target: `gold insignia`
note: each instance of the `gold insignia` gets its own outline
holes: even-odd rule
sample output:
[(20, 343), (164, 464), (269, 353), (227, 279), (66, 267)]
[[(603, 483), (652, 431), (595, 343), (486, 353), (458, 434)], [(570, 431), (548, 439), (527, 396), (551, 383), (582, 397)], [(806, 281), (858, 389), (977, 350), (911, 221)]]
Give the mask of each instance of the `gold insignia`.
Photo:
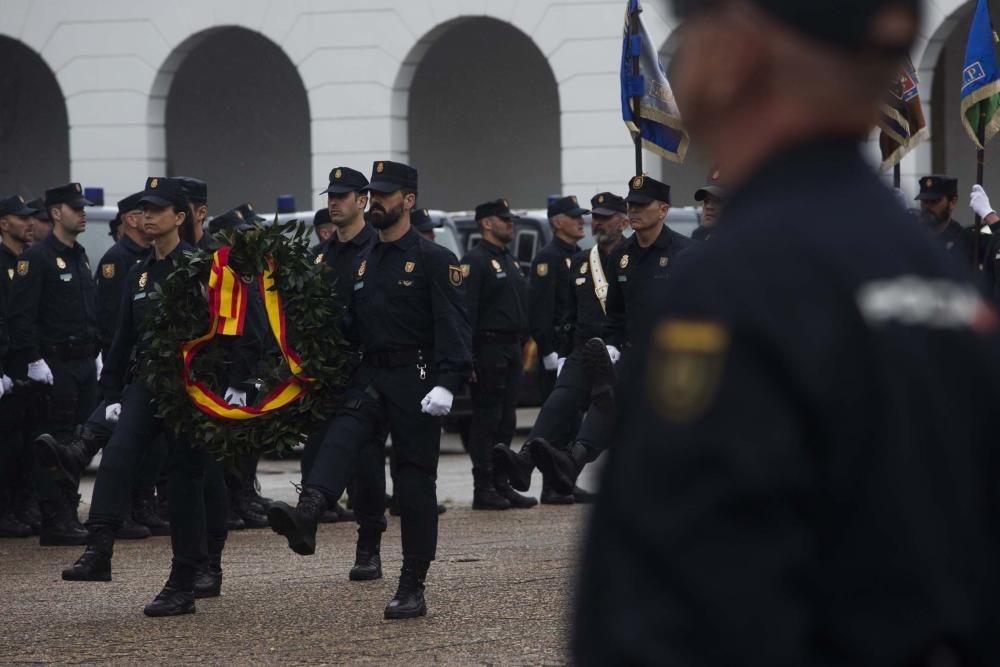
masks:
[(581, 265), (579, 270), (580, 274), (586, 274), (588, 270), (588, 264), (585, 260)]
[(409, 261), (407, 261), (404, 266), (404, 271), (407, 273), (411, 273), (414, 271), (415, 267), (415, 262)]
[(491, 260), (491, 265), (496, 272), (501, 272), (502, 270), (502, 266), (498, 260), (494, 259)]
[(503, 199), (501, 200), (503, 207), (508, 209), (510, 208), (508, 203), (506, 199)]
[(18, 196), (18, 199), (21, 204), (24, 204), (25, 202), (25, 201), (22, 196)]
[(702, 417), (710, 407), (716, 395), (723, 372), (730, 339), (729, 331), (719, 323), (700, 321), (675, 321), (662, 322), (654, 332), (647, 374), (647, 383), (653, 406), (662, 417), (674, 422), (687, 423)]
[(15, 274), (15, 270), (13, 268), (9, 268), (7, 272), (10, 280), (13, 280)]
[(101, 267), (102, 276), (106, 279), (110, 279), (114, 277), (115, 273), (115, 264), (103, 264)]
[(463, 277), (467, 278), (470, 274), (471, 270), (471, 266), (468, 264), (462, 264), (461, 266)]
[(668, 266), (669, 260), (669, 258), (665, 256), (661, 257), (660, 256), (659, 263), (660, 267), (664, 267)]
[(927, 178), (924, 182), (924, 186), (925, 188), (929, 188), (933, 186), (933, 181), (931, 178)]
[(158, 186), (158, 179), (155, 178), (151, 180), (150, 185), (151, 189), (156, 189)]
[(314, 264), (318, 265), (322, 263), (324, 259), (324, 253), (319, 253), (321, 254), (318, 254), (314, 261)]
[(138, 283), (138, 289), (145, 289), (148, 281), (148, 272), (143, 272), (140, 276)]
[(82, 191), (81, 185), (78, 183), (76, 183), (75, 186), (76, 191), (79, 193), (83, 192)]
[(251, 212), (255, 211), (254, 210), (253, 205), (248, 203), (247, 206), (247, 210)]
[(719, 170), (715, 170), (710, 178), (714, 181), (720, 180), (719, 179), (721, 175)]
[(578, 201), (576, 196), (571, 196), (570, 198), (572, 201), (574, 205), (578, 205)]
[(540, 277), (544, 277), (548, 275), (548, 268), (549, 268), (547, 263), (539, 263), (536, 267), (536, 274)]
[(462, 270), (460, 266), (449, 265), (449, 280), (453, 286), (458, 287), (462, 285), (463, 277)]
[(240, 220), (244, 220), (244, 217), (242, 213), (238, 210), (234, 210), (233, 212), (235, 216), (236, 217)]
[(341, 169), (337, 169), (334, 173), (334, 178), (338, 180), (341, 179), (342, 175), (342, 171)]
[(605, 197), (604, 195), (600, 195), (597, 200), (598, 202), (598, 204), (604, 204), (605, 202)]
[(424, 216), (429, 218), (430, 217), (428, 209), (423, 209), (422, 212)]
[(572, 262), (570, 258), (566, 258), (565, 260), (565, 264), (567, 269), (571, 268), (571, 266)]
[(360, 265), (357, 271), (357, 277), (360, 278), (364, 276), (366, 269), (367, 260), (363, 260)]
[(581, 286), (585, 284), (587, 279), (583, 278), (578, 278), (574, 281), (577, 286)]
[(384, 172), (384, 164), (385, 163), (379, 162), (376, 167), (376, 172), (380, 174)]
[(641, 176), (637, 176), (631, 181), (631, 186), (633, 190), (638, 190), (642, 188), (645, 179)]
[(626, 255), (623, 255), (621, 259), (619, 264), (619, 268), (623, 270), (626, 269), (629, 263), (629, 257), (626, 253)]
[(414, 284), (412, 280), (403, 280), (399, 283), (406, 287), (410, 287)]
[(67, 264), (66, 263), (61, 257), (57, 257), (55, 261), (56, 264), (59, 269), (63, 269), (63, 270), (67, 268)]
[(20, 276), (24, 276), (28, 274), (29, 268), (29, 261), (25, 260), (22, 260), (17, 262), (17, 274)]

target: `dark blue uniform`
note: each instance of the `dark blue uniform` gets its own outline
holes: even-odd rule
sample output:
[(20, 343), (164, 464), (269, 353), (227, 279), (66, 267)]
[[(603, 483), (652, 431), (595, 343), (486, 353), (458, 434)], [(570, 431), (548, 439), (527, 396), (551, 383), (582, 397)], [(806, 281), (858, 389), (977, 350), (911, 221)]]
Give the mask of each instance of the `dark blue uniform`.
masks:
[(95, 275), (97, 290), (97, 314), (100, 346), (103, 353), (107, 353), (114, 338), (115, 328), (118, 322), (118, 311), (121, 303), (125, 280), (131, 267), (142, 261), (150, 252), (149, 248), (140, 246), (127, 236), (123, 236), (120, 240), (108, 250), (101, 259)]
[(540, 251), (533, 260), (530, 287), (530, 328), (531, 334), (537, 345), (540, 359), (554, 352), (564, 357), (568, 352), (569, 340), (566, 334), (565, 324), (569, 314), (572, 285), (570, 278), (570, 266), (573, 255), (580, 251), (579, 247), (556, 237)]
[[(636, 347), (622, 374), (620, 420), (586, 547), (574, 644), (574, 658), (581, 664), (903, 665), (934, 664), (928, 653), (943, 645), (983, 659), (965, 664), (998, 664), (998, 477), (995, 416), (1000, 399), (996, 312), (982, 301), (969, 276), (903, 211), (850, 140), (805, 145), (769, 160), (728, 203), (718, 233), (677, 262), (667, 293), (647, 292), (649, 319), (631, 335)], [(863, 202), (859, 215), (841, 215), (843, 201)]]

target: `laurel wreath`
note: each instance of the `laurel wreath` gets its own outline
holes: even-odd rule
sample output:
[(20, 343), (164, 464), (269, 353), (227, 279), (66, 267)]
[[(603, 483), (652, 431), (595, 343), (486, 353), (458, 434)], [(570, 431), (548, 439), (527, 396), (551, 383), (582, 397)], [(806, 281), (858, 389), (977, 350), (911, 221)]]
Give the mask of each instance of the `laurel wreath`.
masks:
[[(211, 417), (197, 407), (184, 388), (181, 346), (205, 334), (210, 324), (209, 309), (205, 290), (212, 264), (212, 255), (201, 251), (184, 253), (171, 274), (151, 294), (144, 335), (151, 341), (149, 351), (139, 363), (138, 373), (158, 398), (158, 417), (177, 436), (205, 448), (220, 460), (266, 453), (286, 453), (301, 443), (305, 435), (332, 415), (352, 361), (349, 349), (339, 332), (340, 313), (334, 312), (326, 264), (316, 264), (308, 257), (309, 230), (299, 221), (267, 226), (255, 225), (244, 233), (223, 232), (223, 239), (231, 247), (230, 264), (245, 281), (255, 280), (265, 269), (268, 256), (276, 263), (275, 282), (284, 304), (288, 341), (302, 359), (303, 375), (311, 380), (303, 397), (279, 410), (240, 422)], [(226, 388), (228, 363), (225, 337), (217, 336), (197, 356), (192, 365), (193, 376), (221, 396)], [(256, 395), (262, 398), (292, 375), (290, 369), (277, 348), (258, 362), (256, 377), (246, 379), (260, 385)], [(270, 332), (265, 332), (268, 344), (274, 340)]]

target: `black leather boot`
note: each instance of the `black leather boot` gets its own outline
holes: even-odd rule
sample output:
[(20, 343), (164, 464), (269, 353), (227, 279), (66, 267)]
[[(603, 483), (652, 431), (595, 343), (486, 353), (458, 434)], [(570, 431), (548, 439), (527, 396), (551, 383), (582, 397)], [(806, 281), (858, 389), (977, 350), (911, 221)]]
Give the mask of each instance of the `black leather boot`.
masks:
[(192, 613), (196, 611), (194, 599), (194, 581), (196, 574), (195, 567), (175, 565), (172, 568), (170, 577), (164, 587), (151, 603), (146, 606), (143, 611), (146, 616), (155, 617), (175, 616)]
[(41, 511), (37, 499), (29, 486), (26, 488), (19, 489), (14, 492), (13, 511), (16, 518), (22, 523), (30, 527), (32, 535), (40, 535), (41, 529)]
[(68, 546), (87, 545), (88, 533), (79, 522), (77, 512), (80, 497), (67, 482), (57, 484), (57, 497), (45, 500), (41, 503), (42, 523), (40, 534), (40, 546)]
[(231, 509), (243, 522), (246, 528), (251, 529), (264, 528), (268, 526), (268, 522), (266, 514), (260, 511), (258, 506), (253, 501), (253, 497), (249, 490), (244, 489), (236, 492), (230, 495), (230, 503)]
[(551, 487), (556, 492), (563, 495), (572, 495), (574, 491), (576, 480), (588, 460), (588, 451), (586, 447), (578, 442), (571, 445), (568, 451), (558, 449), (545, 442), (539, 442), (533, 451), (539, 468), (542, 472), (544, 483)]
[(320, 519), (320, 523), (329, 523), (352, 522), (356, 519), (353, 511), (345, 508), (337, 502), (328, 507)]
[(518, 491), (525, 492), (530, 488), (531, 476), (535, 466), (531, 449), (533, 441), (528, 441), (521, 447), (520, 451), (515, 453), (512, 448), (504, 444), (498, 444), (493, 447), (492, 454), (493, 469), (499, 474), (506, 476), (511, 486)]
[(382, 578), (382, 571), (380, 553), (381, 530), (375, 529), (359, 525), (355, 564), (349, 572), (349, 581), (370, 581)]
[(427, 609), (424, 597), (424, 583), (430, 562), (404, 559), (401, 574), (396, 594), (384, 610), (384, 618), (389, 620), (414, 618), (426, 615)]
[(0, 507), (0, 538), (25, 538), (32, 536), (32, 528), (27, 524), (21, 522), (17, 517), (12, 509), (5, 503), (3, 507)]
[(132, 517), (135, 522), (148, 528), (151, 534), (155, 536), (170, 536), (170, 526), (168, 522), (163, 520), (157, 510), (154, 487), (144, 489), (138, 489), (134, 491), (132, 498)]
[(194, 595), (196, 599), (216, 597), (221, 596), (222, 575), (221, 560), (225, 544), (224, 540), (210, 540), (208, 542), (208, 560), (204, 567), (199, 568), (194, 580)]
[(511, 502), (496, 492), (493, 483), (493, 474), (491, 470), (473, 468), (474, 486), (474, 495), (472, 507), (475, 510), (505, 510), (511, 508)]
[(71, 483), (74, 487), (78, 487), (81, 475), (90, 462), (107, 442), (107, 438), (99, 438), (94, 436), (89, 429), (84, 428), (79, 436), (74, 437), (68, 444), (62, 444), (49, 434), (42, 434), (35, 439), (34, 444), (36, 459), (43, 467), (54, 471), (63, 479)]
[(575, 486), (573, 492), (574, 500), (576, 504), (593, 504), (597, 502), (598, 494), (593, 492), (588, 491), (577, 486)]
[(538, 504), (538, 500), (534, 497), (522, 495), (513, 489), (506, 477), (495, 473), (493, 480), (494, 487), (499, 495), (506, 499), (510, 503), (512, 508), (526, 509), (534, 507)]
[(575, 503), (575, 499), (572, 495), (562, 494), (558, 492), (550, 486), (543, 480), (543, 485), (542, 492), (540, 496), (540, 502), (545, 505), (570, 505)]
[(112, 580), (111, 565), (115, 537), (113, 529), (109, 526), (96, 525), (91, 527), (88, 538), (87, 546), (84, 552), (71, 567), (62, 571), (62, 579), (68, 581), (96, 581), (107, 582)]
[(133, 540), (144, 539), (152, 536), (152, 534), (149, 528), (133, 520), (131, 514), (127, 514), (116, 534), (116, 539)]
[(323, 493), (313, 488), (304, 488), (300, 494), (298, 505), (294, 508), (283, 502), (275, 502), (268, 510), (267, 517), (273, 531), (286, 537), (290, 548), (296, 553), (302, 555), (312, 555), (315, 551), (315, 539), (319, 519), (327, 508), (327, 502)]

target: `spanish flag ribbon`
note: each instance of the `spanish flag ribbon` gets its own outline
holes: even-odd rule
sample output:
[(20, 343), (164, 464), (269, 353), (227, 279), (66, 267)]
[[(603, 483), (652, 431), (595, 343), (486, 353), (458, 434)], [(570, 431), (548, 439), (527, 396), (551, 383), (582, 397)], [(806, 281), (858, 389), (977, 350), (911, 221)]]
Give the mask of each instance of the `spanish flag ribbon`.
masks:
[(248, 300), (248, 288), (229, 266), (230, 248), (225, 247), (215, 252), (209, 284), (209, 305), (211, 324), (206, 334), (183, 345), (181, 349), (186, 391), (199, 409), (211, 417), (225, 420), (238, 421), (253, 419), (283, 408), (301, 398), (306, 392), (305, 386), (313, 380), (302, 375), (302, 360), (288, 344), (286, 319), (280, 293), (276, 288), (275, 277), (276, 265), (272, 258), (267, 258), (267, 269), (258, 279), (270, 328), (293, 375), (269, 393), (258, 407), (232, 406), (212, 391), (207, 385), (194, 379), (191, 370), (193, 361), (199, 351), (217, 335), (242, 335)]

